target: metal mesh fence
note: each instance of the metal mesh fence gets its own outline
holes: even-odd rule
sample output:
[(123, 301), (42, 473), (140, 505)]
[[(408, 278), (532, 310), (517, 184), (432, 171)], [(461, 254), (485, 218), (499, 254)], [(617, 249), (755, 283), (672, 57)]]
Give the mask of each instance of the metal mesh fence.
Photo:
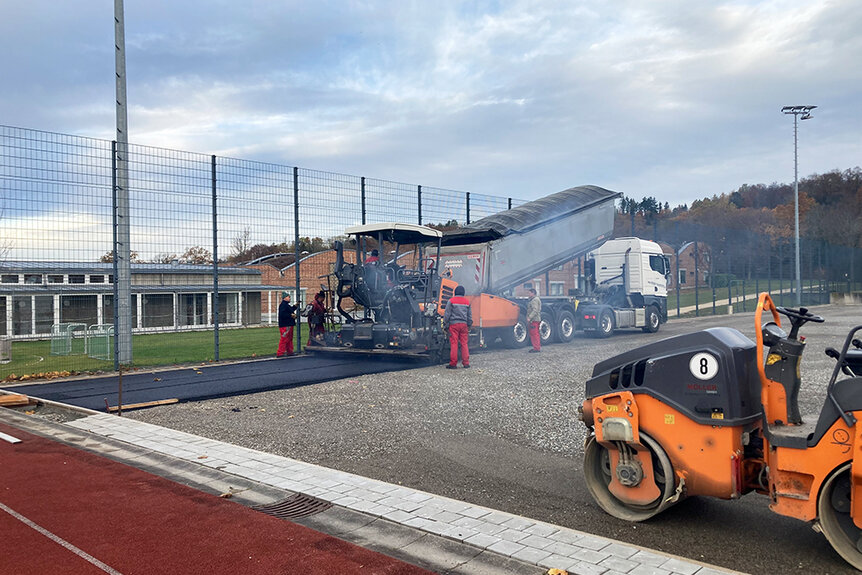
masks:
[[(128, 163), (130, 322), (133, 332), (131, 364), (140, 366), (274, 355), (278, 343), (277, 310), (284, 291), (303, 306), (320, 290), (330, 291), (335, 257), (331, 246), (350, 226), (379, 222), (405, 222), (453, 228), (525, 203), (521, 200), (202, 154), (131, 145), (126, 156)], [(10, 360), (0, 364), (0, 379), (40, 373), (110, 370), (117, 367), (119, 338), (114, 336), (116, 286), (115, 245), (116, 159), (110, 141), (12, 127), (0, 126), (0, 337), (13, 343)], [(670, 313), (726, 313), (729, 307), (751, 309), (753, 292), (767, 290), (787, 305), (792, 304), (795, 245), (756, 230), (718, 228), (677, 221), (634, 225), (618, 222), (616, 235), (633, 235), (662, 242), (674, 268), (668, 298)], [(806, 303), (824, 302), (830, 292), (853, 292), (859, 255), (856, 247), (831, 245), (813, 238), (802, 238), (800, 256)], [(535, 281), (552, 295), (568, 293), (582, 281), (580, 261), (574, 261)], [(295, 336), (301, 346), (309, 336), (304, 325)]]
[[(127, 153), (130, 290), (129, 320), (133, 334), (132, 365), (168, 364), (272, 355), (278, 343), (277, 310), (284, 291), (302, 306), (321, 290), (330, 291), (335, 254), (329, 247), (352, 225), (391, 221), (444, 225), (464, 224), (513, 205), (513, 200), (329, 172), (129, 144)], [(109, 370), (118, 366), (118, 356), (113, 335), (107, 339), (105, 326), (115, 322), (116, 259), (123, 261), (122, 238), (115, 256), (115, 188), (122, 188), (112, 142), (0, 125), (0, 336), (14, 343), (11, 361), (0, 365), (0, 378), (43, 373)], [(89, 333), (99, 334), (98, 353), (90, 353)], [(297, 333), (297, 345), (308, 335)], [(104, 346), (115, 347), (106, 357)]]
[(796, 281), (796, 245), (793, 236), (775, 234), (765, 229), (711, 226), (693, 222), (655, 221), (650, 225), (626, 223), (622, 226), (618, 220), (616, 235), (633, 235), (661, 243), (669, 257), (673, 272), (669, 282), (668, 308), (672, 314), (710, 315), (739, 311), (752, 311), (756, 303), (756, 293), (768, 291), (777, 305), (795, 307), (799, 301), (804, 306), (829, 303), (834, 294), (851, 294), (860, 288), (857, 270), (862, 254), (849, 237), (846, 245), (831, 243), (822, 239), (801, 237), (799, 241), (799, 287)]

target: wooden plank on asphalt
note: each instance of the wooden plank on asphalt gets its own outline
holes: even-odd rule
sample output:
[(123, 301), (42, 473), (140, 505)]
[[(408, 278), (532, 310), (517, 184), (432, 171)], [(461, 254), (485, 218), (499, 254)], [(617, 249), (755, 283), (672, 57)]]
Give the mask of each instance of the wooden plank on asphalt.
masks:
[[(130, 410), (178, 403), (180, 399), (176, 398), (147, 402), (121, 405), (123, 410)], [(108, 412), (116, 412), (121, 409), (117, 406), (108, 406), (107, 408)]]
[(29, 404), (29, 399), (26, 395), (16, 394), (8, 394), (6, 395), (0, 395), (0, 406), (20, 406)]

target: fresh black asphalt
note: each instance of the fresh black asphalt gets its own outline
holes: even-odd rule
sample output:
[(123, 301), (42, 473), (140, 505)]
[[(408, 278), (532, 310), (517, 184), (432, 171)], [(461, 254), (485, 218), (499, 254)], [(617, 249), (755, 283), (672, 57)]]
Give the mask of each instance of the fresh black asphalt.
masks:
[[(143, 370), (124, 373), (122, 377), (122, 405), (127, 405), (173, 399), (188, 401), (239, 395), (277, 389), (295, 387), (372, 373), (410, 369), (424, 364), (402, 359), (376, 358), (336, 355), (309, 355), (227, 364), (198, 365), (168, 370)], [(13, 391), (41, 399), (54, 401), (99, 411), (118, 405), (119, 377), (114, 375), (76, 380), (55, 381), (30, 385), (16, 386)]]

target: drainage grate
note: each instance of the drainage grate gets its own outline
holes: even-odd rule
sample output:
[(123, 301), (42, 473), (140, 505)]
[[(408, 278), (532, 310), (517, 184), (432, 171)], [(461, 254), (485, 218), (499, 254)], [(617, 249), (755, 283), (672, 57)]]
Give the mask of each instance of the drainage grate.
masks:
[(267, 504), (254, 506), (250, 508), (283, 519), (293, 519), (313, 515), (324, 511), (332, 507), (332, 503), (307, 495), (301, 493), (297, 493), (282, 500)]

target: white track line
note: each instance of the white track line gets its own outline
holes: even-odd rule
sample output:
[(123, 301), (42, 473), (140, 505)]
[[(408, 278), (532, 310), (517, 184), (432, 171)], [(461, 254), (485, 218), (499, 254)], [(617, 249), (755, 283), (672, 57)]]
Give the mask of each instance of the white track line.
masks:
[(0, 439), (4, 440), (12, 444), (21, 443), (21, 440), (13, 436), (0, 432)]
[(33, 522), (0, 502), (0, 510), (4, 511), (38, 532), (64, 547), (105, 572), (111, 575), (123, 575), (122, 573), (112, 568), (56, 535)]

